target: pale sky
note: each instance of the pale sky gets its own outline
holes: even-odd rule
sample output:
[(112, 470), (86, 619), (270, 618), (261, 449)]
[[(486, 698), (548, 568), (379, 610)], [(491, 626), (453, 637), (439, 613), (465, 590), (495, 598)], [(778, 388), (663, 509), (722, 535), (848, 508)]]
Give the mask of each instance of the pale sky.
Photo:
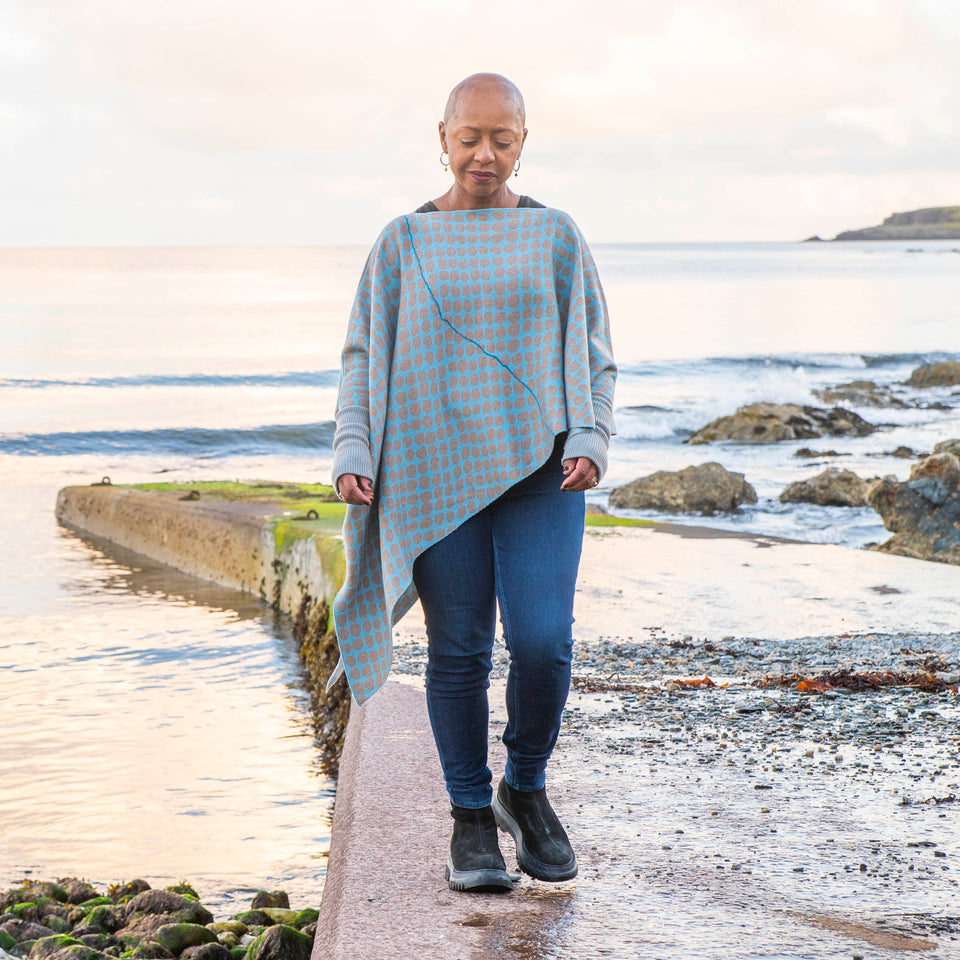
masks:
[(509, 75), (525, 93), (529, 134), (515, 188), (572, 214), (590, 241), (792, 240), (876, 223), (893, 211), (960, 203), (960, 6), (957, 0), (631, 0), (482, 3), (469, 0), (368, 0), (335, 4), (321, 0), (2, 0), (0, 21), (0, 245), (372, 243), (383, 223), (447, 189), (436, 128), (449, 88), (471, 72), (490, 70)]

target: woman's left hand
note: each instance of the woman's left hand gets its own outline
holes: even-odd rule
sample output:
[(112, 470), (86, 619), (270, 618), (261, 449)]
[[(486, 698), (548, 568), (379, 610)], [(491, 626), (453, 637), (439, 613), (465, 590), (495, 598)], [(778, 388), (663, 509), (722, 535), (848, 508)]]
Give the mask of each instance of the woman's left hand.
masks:
[(599, 471), (593, 461), (586, 457), (568, 459), (563, 461), (563, 471), (566, 476), (561, 486), (562, 491), (579, 492), (588, 490), (596, 486), (599, 481)]

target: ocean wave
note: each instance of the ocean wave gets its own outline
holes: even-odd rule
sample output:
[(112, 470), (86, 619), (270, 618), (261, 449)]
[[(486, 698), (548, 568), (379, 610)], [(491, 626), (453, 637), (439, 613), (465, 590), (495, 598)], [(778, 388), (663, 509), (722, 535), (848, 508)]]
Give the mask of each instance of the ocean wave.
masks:
[(701, 414), (691, 411), (683, 411), (648, 405), (618, 407), (615, 412), (617, 435), (620, 441), (634, 442), (670, 439), (681, 439), (690, 435), (703, 424)]
[(625, 364), (620, 367), (620, 374), (630, 377), (639, 378), (660, 376), (666, 373), (687, 375), (725, 370), (733, 371), (784, 370), (838, 371), (859, 370), (866, 368), (914, 366), (929, 363), (960, 359), (955, 353), (932, 351), (923, 354), (917, 353), (866, 354), (860, 353), (805, 353), (801, 352), (772, 355), (717, 356), (694, 358), (681, 358), (638, 364)]
[(250, 386), (285, 387), (335, 387), (339, 381), (339, 370), (323, 370), (318, 371), (296, 371), (268, 374), (193, 374), (177, 375), (147, 374), (130, 376), (98, 377), (71, 379), (17, 378), (0, 378), (0, 388), (16, 388), (43, 389), (63, 387), (103, 388), (151, 386), (172, 387), (194, 386), (211, 387)]
[(907, 353), (903, 354), (890, 354), (862, 355), (862, 359), (866, 367), (873, 368), (891, 366), (914, 366), (960, 359), (957, 354), (934, 351), (922, 354)]
[(97, 453), (152, 453), (183, 454), (213, 459), (236, 455), (266, 455), (321, 450), (328, 453), (332, 446), (335, 425), (331, 420), (317, 423), (294, 425), (273, 425), (250, 428), (164, 428), (149, 430), (116, 430), (61, 432), (41, 434), (0, 435), (0, 454), (57, 456)]

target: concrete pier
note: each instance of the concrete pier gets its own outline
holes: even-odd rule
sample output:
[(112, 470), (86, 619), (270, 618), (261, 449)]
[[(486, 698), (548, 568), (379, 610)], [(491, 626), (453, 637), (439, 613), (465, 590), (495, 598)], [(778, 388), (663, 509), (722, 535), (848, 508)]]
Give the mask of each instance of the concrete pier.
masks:
[(330, 606), (346, 572), (340, 533), (344, 509), (329, 488), (266, 483), (261, 485), (221, 484), (148, 485), (141, 487), (101, 484), (65, 487), (58, 494), (56, 513), (59, 522), (92, 533), (189, 574), (256, 595), (293, 617), (302, 612), (305, 597), (311, 609), (323, 600)]
[[(693, 710), (693, 700), (651, 698), (628, 742), (620, 743), (608, 716), (621, 708), (601, 695), (574, 699), (581, 716), (602, 720), (565, 733), (551, 763), (551, 795), (575, 842), (582, 873), (568, 884), (546, 885), (525, 878), (507, 895), (467, 895), (450, 892), (443, 877), (451, 826), (439, 765), (429, 729), (421, 680), (411, 677), (392, 680), (363, 707), (351, 710), (340, 765), (329, 867), (312, 960), (530, 958), (542, 957), (736, 955), (738, 936), (760, 957), (764, 943), (826, 956), (864, 943), (900, 951), (935, 950), (936, 942), (914, 936), (906, 923), (889, 932), (860, 904), (872, 873), (861, 872), (883, 823), (902, 834), (904, 817), (925, 838), (922, 806), (873, 810), (873, 793), (844, 778), (839, 790), (791, 740), (792, 757), (763, 794), (756, 792), (753, 759), (735, 767), (703, 755), (708, 746), (681, 732), (661, 744), (665, 728)], [(960, 608), (960, 568), (829, 546), (780, 542), (666, 525), (588, 530), (578, 584), (576, 637), (583, 649), (653, 629), (724, 642), (724, 634), (782, 639), (815, 635), (845, 637), (872, 632), (944, 634), (954, 635)], [(256, 594), (290, 614), (331, 599), (343, 575), (339, 504), (264, 493), (235, 501), (184, 488), (159, 490), (97, 486), (65, 488), (57, 501), (60, 520), (188, 572)], [(756, 722), (755, 691), (717, 693), (715, 723), (740, 724), (745, 743)], [(814, 774), (838, 842), (819, 850), (807, 811)], [(494, 683), (491, 760), (497, 778), (502, 760), (502, 688)], [(883, 751), (900, 790), (916, 781), (903, 765), (919, 747)], [(417, 606), (396, 629), (398, 647), (426, 642)], [(857, 789), (867, 810), (862, 831), (845, 811)], [(938, 834), (933, 846), (953, 857), (956, 842)], [(843, 884), (848, 866), (857, 884), (850, 899)], [(772, 824), (790, 827), (763, 847)], [(927, 847), (915, 845), (897, 856), (927, 856)], [(764, 764), (768, 743), (758, 743), (754, 751)], [(513, 867), (512, 843), (503, 840), (504, 855)], [(930, 872), (928, 886), (950, 880)]]

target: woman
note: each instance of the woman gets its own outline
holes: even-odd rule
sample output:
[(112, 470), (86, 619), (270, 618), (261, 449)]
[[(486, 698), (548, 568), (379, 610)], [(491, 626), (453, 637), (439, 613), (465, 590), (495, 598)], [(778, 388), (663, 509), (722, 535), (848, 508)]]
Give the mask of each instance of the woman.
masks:
[[(344, 529), (348, 576), (333, 608), (343, 666), (358, 704), (374, 693), (389, 673), (392, 625), (420, 597), (428, 636), (427, 705), (455, 821), (446, 874), (451, 889), (508, 890), (513, 886), (498, 845), (497, 825), (514, 836), (520, 869), (541, 880), (560, 881), (577, 875), (576, 857), (544, 790), (546, 764), (554, 747), (570, 682), (572, 606), (583, 533), (584, 491), (597, 484), (606, 466), (615, 376), (605, 304), (590, 252), (570, 218), (510, 190), (527, 134), (522, 96), (512, 82), (492, 73), (470, 76), (452, 91), (439, 129), (443, 164), (454, 176), (448, 192), (386, 226), (366, 263), (344, 346), (334, 449), (334, 482), (339, 496), (349, 504)], [(498, 604), (510, 663), (507, 686), (506, 769), (494, 798), (487, 763), (489, 673)]]

